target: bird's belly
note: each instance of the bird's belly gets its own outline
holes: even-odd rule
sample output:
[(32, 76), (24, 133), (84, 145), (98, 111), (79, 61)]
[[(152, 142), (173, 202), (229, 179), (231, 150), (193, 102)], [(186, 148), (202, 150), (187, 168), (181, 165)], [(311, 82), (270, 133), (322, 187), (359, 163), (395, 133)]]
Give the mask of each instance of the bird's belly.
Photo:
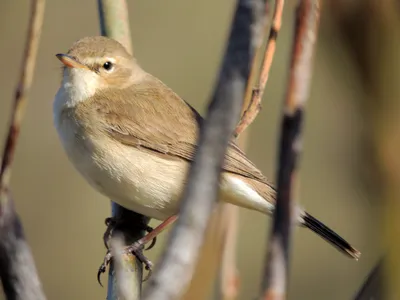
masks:
[(106, 154), (107, 157), (101, 158), (93, 164), (87, 171), (90, 183), (100, 192), (119, 204), (126, 208), (150, 217), (162, 220), (178, 212), (179, 200), (183, 185), (186, 166), (184, 162), (177, 163), (146, 153), (134, 148), (130, 148)]
[(178, 212), (179, 202), (188, 165), (184, 160), (169, 160), (142, 150), (124, 145), (105, 137), (99, 139), (87, 138), (79, 141), (72, 138), (65, 142), (66, 137), (64, 133), (63, 144), (69, 158), (75, 167), (94, 188), (113, 201), (130, 210), (157, 219), (162, 220)]

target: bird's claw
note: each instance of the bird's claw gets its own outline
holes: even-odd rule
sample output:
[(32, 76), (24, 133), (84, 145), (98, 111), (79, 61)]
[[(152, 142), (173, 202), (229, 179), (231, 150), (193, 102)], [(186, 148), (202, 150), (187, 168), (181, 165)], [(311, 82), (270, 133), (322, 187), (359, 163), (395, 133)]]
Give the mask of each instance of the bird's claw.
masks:
[[(143, 254), (144, 246), (139, 240), (126, 248), (125, 249), (125, 253), (130, 253), (132, 254), (143, 264), (145, 268), (148, 272), (148, 274), (144, 277), (143, 282), (149, 279), (152, 273), (153, 263)], [(147, 249), (151, 248), (153, 244), (153, 241), (152, 243)]]
[[(143, 279), (143, 282), (149, 279), (152, 273), (153, 263), (143, 254), (144, 246), (140, 241), (137, 241), (124, 249), (124, 253), (129, 253), (133, 255), (143, 264), (145, 268), (148, 272), (147, 276)], [(101, 282), (101, 275), (106, 272), (107, 267), (111, 261), (112, 257), (112, 255), (110, 251), (108, 251), (104, 258), (103, 262), (99, 268), (97, 275), (97, 279), (100, 285), (103, 286)], [(152, 243), (147, 249), (152, 248), (150, 247), (154, 246), (154, 242), (153, 241)]]
[(103, 262), (100, 266), (97, 275), (97, 279), (99, 284), (103, 287), (102, 283), (101, 282), (101, 275), (106, 272), (107, 267), (109, 264), (111, 260), (112, 256), (111, 252), (108, 250), (104, 258)]
[[(155, 236), (152, 240), (149, 246), (143, 250), (148, 250), (152, 249), (155, 245), (157, 241), (157, 237)], [(145, 230), (149, 233), (153, 231), (153, 228), (149, 226), (147, 226)]]

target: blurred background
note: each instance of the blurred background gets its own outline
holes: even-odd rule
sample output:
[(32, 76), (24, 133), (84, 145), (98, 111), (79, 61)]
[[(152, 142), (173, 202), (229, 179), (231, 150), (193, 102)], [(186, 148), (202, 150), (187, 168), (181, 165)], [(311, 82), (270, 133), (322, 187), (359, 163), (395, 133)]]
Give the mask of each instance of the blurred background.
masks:
[[(307, 110), (303, 153), (301, 163), (301, 203), (311, 213), (340, 234), (363, 253), (359, 262), (350, 260), (305, 228), (296, 230), (293, 244), (289, 299), (350, 299), (360, 287), (369, 271), (375, 264), (381, 252), (378, 221), (380, 207), (372, 188), (366, 188), (368, 172), (363, 165), (364, 146), (362, 142), (364, 129), (358, 101), (366, 96), (354, 62), (348, 51), (326, 5), (323, 8), (310, 97)], [(104, 220), (110, 213), (110, 201), (91, 189), (72, 167), (62, 149), (52, 123), (52, 101), (60, 83), (61, 67), (54, 54), (66, 51), (74, 41), (82, 37), (99, 34), (97, 1), (47, 1), (44, 24), (33, 86), (19, 141), (12, 181), (13, 194), (48, 299), (105, 299), (106, 289), (99, 286), (96, 279), (96, 273), (105, 253), (102, 236), (105, 229)], [(231, 19), (234, 1), (128, 0), (134, 53), (144, 69), (158, 77), (196, 108), (203, 113), (212, 90)], [(295, 1), (287, 1), (281, 34), (278, 39), (277, 51), (263, 101), (263, 109), (249, 129), (247, 154), (265, 174), (274, 182), (277, 141), (280, 122), (280, 112), (288, 68)], [(5, 135), (25, 42), (30, 2), (26, 0), (2, 0), (0, 4), (0, 56), (4, 64), (0, 77), (0, 137)], [(270, 220), (260, 214), (242, 209), (240, 213), (238, 252), (238, 263), (241, 280), (240, 299), (254, 299), (258, 292)], [(156, 247), (146, 253), (156, 262), (167, 233), (159, 239)]]

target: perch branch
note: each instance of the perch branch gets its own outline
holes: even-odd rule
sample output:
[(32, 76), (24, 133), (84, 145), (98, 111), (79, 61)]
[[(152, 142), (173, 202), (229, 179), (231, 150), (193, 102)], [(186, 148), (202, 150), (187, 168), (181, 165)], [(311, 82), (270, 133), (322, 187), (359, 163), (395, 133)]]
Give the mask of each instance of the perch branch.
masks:
[(277, 174), (277, 198), (272, 231), (269, 241), (269, 249), (267, 255), (265, 272), (260, 299), (285, 299), (289, 266), (289, 251), (292, 228), (298, 217), (295, 203), (293, 187), (295, 183), (297, 162), (301, 149), (301, 132), (304, 114), (304, 107), (308, 97), (313, 63), (313, 56), (318, 29), (320, 4), (319, 0), (299, 0), (296, 12), (295, 34), (292, 49), (291, 65), (290, 74), (286, 98), (283, 109), (283, 115), (281, 127), (281, 136), (279, 152), (279, 164)]
[[(269, 74), (275, 52), (277, 39), (281, 26), (284, 0), (276, 0), (274, 10), (272, 25), (271, 26), (262, 64), (261, 73), (258, 77), (258, 81), (255, 87), (247, 89), (246, 96), (243, 107), (243, 112), (242, 117), (235, 131), (235, 137), (237, 137), (254, 121), (261, 108), (261, 102)], [(252, 70), (257, 70), (257, 66), (259, 58), (262, 52), (262, 47), (259, 47), (253, 61), (253, 65)], [(267, 13), (268, 4), (265, 9)]]
[[(101, 33), (102, 35), (107, 36), (116, 40), (123, 44), (129, 52), (133, 53), (130, 35), (128, 11), (126, 0), (98, 0), (98, 5)], [(119, 270), (124, 274), (124, 281), (117, 280), (116, 274), (114, 268), (114, 263), (111, 263), (109, 272), (107, 300), (120, 299), (119, 291), (131, 291), (130, 299), (140, 299), (142, 280), (142, 264), (131, 254), (124, 254), (121, 259), (120, 262), (123, 267)], [(150, 219), (142, 215), (129, 211), (116, 203), (112, 202), (112, 217), (118, 220), (118, 223), (124, 225), (116, 228), (113, 233), (122, 235), (125, 245), (131, 244), (145, 235), (144, 226), (148, 224)], [(128, 282), (130, 283), (128, 287), (118, 286)]]
[(215, 91), (208, 108), (206, 120), (200, 129), (198, 148), (195, 154), (194, 160), (189, 170), (188, 180), (183, 194), (180, 215), (172, 231), (165, 250), (160, 260), (158, 267), (152, 277), (144, 293), (144, 299), (177, 299), (184, 291), (191, 279), (200, 248), (203, 242), (206, 228), (218, 196), (220, 171), (228, 144), (238, 120), (244, 94), (245, 84), (249, 76), (250, 66), (249, 62), (252, 56), (252, 32), (251, 27), (254, 21), (254, 17), (252, 8), (256, 1), (238, 0), (227, 48)]
[[(137, 286), (137, 281), (132, 279), (130, 276), (125, 276), (125, 272), (130, 272), (131, 266), (132, 263), (126, 263), (131, 261), (132, 257), (128, 254), (123, 252), (124, 246), (124, 237), (119, 234), (115, 234), (110, 242), (111, 246), (111, 251), (114, 258), (113, 263), (114, 281), (119, 284), (113, 283), (115, 282), (109, 283), (114, 286), (108, 291), (112, 290), (114, 294), (112, 295), (111, 299), (128, 300), (136, 299), (140, 299), (140, 290)], [(125, 270), (126, 267), (129, 270)]]
[(14, 104), (8, 134), (3, 151), (0, 173), (0, 275), (4, 292), (6, 295), (7, 299), (45, 299), (41, 284), (36, 269), (33, 257), (28, 244), (25, 238), (21, 222), (15, 210), (11, 192), (9, 187), (12, 167), (16, 146), (25, 109), (32, 82), (43, 20), (45, 4), (45, 0), (33, 0), (31, 3), (31, 12), (29, 24), (29, 32), (27, 37), (21, 72), (17, 88), (15, 94)]

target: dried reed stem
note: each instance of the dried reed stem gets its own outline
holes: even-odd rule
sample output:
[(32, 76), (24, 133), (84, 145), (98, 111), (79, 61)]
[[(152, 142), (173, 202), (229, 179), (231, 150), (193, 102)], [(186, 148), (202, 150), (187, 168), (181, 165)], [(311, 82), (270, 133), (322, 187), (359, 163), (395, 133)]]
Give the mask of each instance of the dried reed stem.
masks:
[[(269, 75), (270, 70), (275, 52), (277, 39), (281, 26), (284, 0), (276, 0), (275, 5), (272, 23), (269, 33), (267, 44), (264, 53), (264, 58), (262, 63), (261, 72), (258, 76), (258, 81), (254, 87), (249, 85), (247, 89), (245, 101), (244, 101), (242, 117), (235, 131), (235, 136), (238, 137), (255, 119), (261, 108), (261, 102)], [(253, 68), (252, 74), (257, 73), (254, 71), (258, 71), (258, 61), (263, 49), (259, 47), (253, 61)], [(266, 5), (266, 15), (268, 10), (268, 5)], [(250, 76), (251, 79), (254, 76)]]
[(29, 24), (29, 32), (27, 37), (21, 72), (15, 96), (8, 133), (3, 152), (0, 173), (0, 276), (7, 299), (45, 299), (41, 284), (36, 269), (33, 257), (28, 244), (25, 239), (21, 222), (15, 210), (9, 187), (12, 167), (16, 146), (25, 109), (32, 82), (43, 20), (45, 5), (45, 0), (31, 0), (31, 12)]
[(304, 107), (308, 97), (313, 61), (313, 56), (318, 29), (320, 4), (319, 0), (300, 0), (296, 12), (295, 36), (292, 51), (290, 75), (283, 111), (283, 115), (281, 127), (281, 137), (279, 150), (279, 164), (277, 172), (277, 198), (272, 231), (269, 241), (269, 247), (267, 252), (265, 273), (261, 292), (260, 299), (285, 299), (286, 295), (289, 266), (289, 253), (292, 228), (298, 218), (293, 189), (295, 183), (297, 162), (301, 148), (301, 132), (304, 114)]

